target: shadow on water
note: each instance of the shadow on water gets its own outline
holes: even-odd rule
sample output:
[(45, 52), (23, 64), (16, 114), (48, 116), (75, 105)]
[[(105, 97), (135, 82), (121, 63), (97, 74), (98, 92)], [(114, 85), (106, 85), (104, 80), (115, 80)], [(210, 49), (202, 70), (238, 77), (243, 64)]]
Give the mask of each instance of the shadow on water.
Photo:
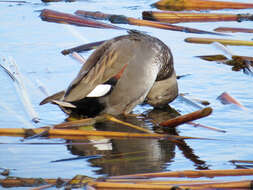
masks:
[[(176, 151), (175, 152), (176, 147), (181, 151), (185, 158), (193, 162), (197, 170), (198, 169), (208, 169), (206, 163), (197, 156), (194, 153), (193, 149), (184, 141), (176, 143), (166, 139), (138, 139), (134, 138), (128, 139), (113, 139), (91, 138), (88, 140), (72, 140), (67, 143), (73, 142), (71, 143), (102, 142), (106, 144), (97, 144), (93, 145), (81, 144), (68, 145), (67, 148), (73, 155), (83, 156), (100, 155), (104, 155), (100, 158), (90, 159), (89, 161), (93, 167), (98, 167), (99, 169), (95, 171), (98, 174), (105, 174), (110, 176), (140, 173), (164, 171), (166, 170), (167, 166), (174, 162)], [(147, 124), (157, 131), (163, 131), (160, 129), (155, 127), (154, 123), (163, 121), (168, 118), (175, 117), (176, 112), (170, 109), (170, 112), (162, 110), (152, 110), (147, 112), (145, 118), (129, 117), (120, 119), (140, 126), (147, 127)], [(108, 123), (98, 124), (95, 126), (97, 130), (127, 132), (140, 132), (135, 129), (113, 123), (107, 122)], [(178, 135), (177, 130), (175, 128), (168, 130), (162, 132), (174, 135)]]

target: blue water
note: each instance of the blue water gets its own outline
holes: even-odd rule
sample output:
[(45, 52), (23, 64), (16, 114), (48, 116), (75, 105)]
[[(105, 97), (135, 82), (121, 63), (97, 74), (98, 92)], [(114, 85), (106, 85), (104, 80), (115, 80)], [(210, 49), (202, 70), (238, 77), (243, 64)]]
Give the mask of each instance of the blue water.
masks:
[[(240, 72), (233, 72), (229, 66), (201, 60), (194, 56), (219, 54), (223, 53), (210, 45), (203, 45), (184, 43), (185, 37), (209, 37), (220, 38), (215, 36), (185, 33), (151, 28), (126, 25), (121, 26), (145, 31), (149, 34), (158, 37), (170, 47), (174, 56), (175, 68), (178, 75), (191, 74), (179, 80), (180, 93), (188, 93), (190, 97), (201, 99), (209, 101), (211, 106), (214, 110), (212, 115), (196, 122), (206, 125), (219, 128), (228, 131), (224, 134), (200, 128), (194, 128), (188, 125), (178, 127), (179, 134), (183, 136), (194, 136), (215, 139), (219, 140), (185, 140), (186, 145), (193, 152), (190, 157), (185, 156), (181, 149), (168, 141), (148, 140), (134, 140), (131, 144), (126, 140), (109, 140), (107, 150), (100, 150), (93, 146), (67, 147), (63, 145), (8, 145), (0, 144), (0, 168), (10, 168), (12, 176), (22, 177), (71, 178), (78, 174), (94, 177), (156, 171), (195, 169), (230, 169), (237, 168), (229, 160), (252, 160), (253, 140), (252, 128), (253, 124), (253, 90), (252, 86), (253, 78)], [(41, 123), (34, 125), (36, 127), (63, 122), (66, 116), (60, 109), (53, 105), (38, 106), (39, 102), (46, 96), (37, 88), (36, 80), (40, 81), (47, 89), (50, 94), (65, 89), (82, 66), (68, 56), (61, 55), (61, 50), (85, 43), (108, 39), (126, 33), (122, 31), (71, 26), (41, 21), (39, 17), (39, 10), (46, 8), (71, 13), (79, 9), (109, 13), (122, 14), (141, 19), (141, 12), (145, 10), (157, 10), (149, 5), (155, 2), (150, 0), (134, 1), (130, 0), (126, 1), (107, 0), (103, 1), (94, 0), (88, 1), (45, 3), (33, 0), (22, 4), (0, 2), (1, 15), (0, 40), (0, 58), (12, 56), (16, 61), (20, 71), (24, 78), (24, 83), (33, 106), (41, 119)], [(27, 128), (31, 126), (30, 118), (27, 114), (10, 78), (1, 69), (0, 74), (0, 128)], [(187, 26), (210, 31), (219, 26), (253, 28), (253, 22), (248, 22), (182, 23), (177, 25)], [(223, 105), (215, 98), (226, 91), (248, 109), (243, 110), (234, 105)], [(80, 160), (58, 163), (50, 163), (50, 161), (84, 155), (101, 154), (105, 155), (103, 159)], [(177, 99), (170, 105), (182, 114), (194, 111), (195, 107)], [(239, 46), (228, 46), (235, 54), (252, 56), (253, 47)], [(134, 150), (140, 153), (125, 157), (122, 161), (113, 161), (112, 155), (130, 152)], [(252, 34), (235, 33), (227, 38), (246, 40), (252, 40)], [(0, 143), (19, 143), (23, 138), (11, 137), (0, 137)], [(27, 142), (66, 142), (62, 139), (35, 139)], [(252, 10), (222, 10), (211, 12), (232, 13), (250, 13)], [(140, 112), (151, 108), (146, 106), (138, 106), (135, 111)], [(81, 54), (86, 58), (89, 56), (90, 52)], [(145, 124), (149, 127), (153, 125), (149, 123)], [(190, 150), (184, 147), (185, 152)], [(239, 179), (246, 179), (246, 177), (240, 177)], [(246, 0), (241, 2), (252, 2)], [(110, 148), (112, 144), (114, 149)]]

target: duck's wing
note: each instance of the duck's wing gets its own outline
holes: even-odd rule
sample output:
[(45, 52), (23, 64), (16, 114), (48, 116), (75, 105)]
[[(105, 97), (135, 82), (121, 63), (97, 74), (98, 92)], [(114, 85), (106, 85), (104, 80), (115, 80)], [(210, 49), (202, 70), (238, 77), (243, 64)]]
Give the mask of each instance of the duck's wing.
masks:
[(50, 96), (49, 96), (40, 102), (40, 106), (41, 105), (51, 102), (55, 100), (60, 100), (64, 97), (65, 91), (64, 90), (59, 92), (58, 92)]
[(129, 41), (126, 36), (122, 36), (113, 39), (106, 42), (96, 49), (83, 66), (75, 79), (72, 81), (65, 94), (63, 100), (68, 102), (72, 102), (80, 100), (86, 97), (92, 90), (96, 88), (97, 85), (102, 84), (118, 74), (122, 72), (128, 63), (129, 57), (126, 56), (124, 50), (130, 48), (128, 47), (130, 39)]

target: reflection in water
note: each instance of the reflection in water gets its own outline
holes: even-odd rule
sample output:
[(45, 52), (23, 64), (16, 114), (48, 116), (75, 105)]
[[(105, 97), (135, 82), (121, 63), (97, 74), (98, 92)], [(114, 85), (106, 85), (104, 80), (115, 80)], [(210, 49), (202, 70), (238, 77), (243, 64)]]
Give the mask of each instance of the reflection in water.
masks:
[[(90, 137), (90, 140), (73, 140), (72, 143), (81, 142), (104, 142), (104, 144), (89, 145), (85, 144), (73, 145), (68, 145), (67, 147), (73, 155), (87, 156), (92, 155), (103, 155), (103, 157), (89, 160), (93, 166), (100, 168), (95, 172), (98, 174), (105, 174), (110, 176), (140, 173), (164, 171), (173, 160), (175, 156), (175, 149), (177, 145), (185, 157), (193, 162), (198, 169), (207, 169), (205, 162), (199, 159), (198, 156), (194, 155), (193, 151), (183, 140), (181, 143), (177, 144), (168, 140), (150, 139), (136, 139), (132, 138), (128, 139), (110, 139)], [(141, 126), (145, 127), (149, 124), (149, 126), (154, 127), (150, 123), (158, 123), (171, 117), (175, 117), (175, 112), (158, 110), (153, 110), (148, 112), (145, 118), (146, 119), (133, 117), (124, 118), (125, 121)], [(130, 132), (140, 132), (135, 129), (107, 122), (107, 123), (99, 124), (95, 125), (97, 130)], [(177, 135), (176, 129), (169, 130), (171, 134)]]

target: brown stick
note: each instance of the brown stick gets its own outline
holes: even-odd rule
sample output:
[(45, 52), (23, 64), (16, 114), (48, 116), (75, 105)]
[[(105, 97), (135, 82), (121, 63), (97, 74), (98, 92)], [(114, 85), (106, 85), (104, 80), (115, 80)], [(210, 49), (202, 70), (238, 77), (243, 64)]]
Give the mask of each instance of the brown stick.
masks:
[(206, 31), (193, 28), (186, 27), (180, 26), (176, 26), (165, 23), (151, 21), (138, 19), (130, 17), (127, 17), (123, 15), (115, 15), (107, 14), (99, 12), (93, 12), (87, 11), (79, 10), (74, 13), (83, 16), (90, 17), (98, 19), (109, 19), (111, 23), (120, 24), (127, 24), (141, 26), (145, 26), (163, 29), (168, 30), (178, 31), (191, 33), (204, 34), (208, 34), (223, 35), (223, 34)]
[[(140, 189), (145, 190), (143, 189), (162, 190), (166, 190), (171, 189), (176, 187), (173, 185), (167, 185), (147, 184), (140, 184), (122, 183), (102, 182), (90, 182), (87, 184), (97, 189), (118, 189), (116, 190), (125, 189)], [(199, 189), (215, 189), (220, 188), (225, 189), (229, 189), (234, 188), (232, 189), (239, 188), (250, 188), (253, 181), (247, 180), (244, 181), (227, 182), (223, 182), (217, 183), (219, 182), (214, 183), (198, 184), (176, 184), (179, 185), (181, 189), (182, 188)]]
[[(52, 179), (34, 178), (7, 178), (5, 179), (0, 179), (0, 185), (3, 187), (9, 188), (10, 187), (31, 187), (35, 185), (40, 186), (38, 185), (51, 184), (56, 184), (58, 179)], [(64, 181), (68, 181), (67, 179), (63, 179)]]
[(94, 125), (94, 124), (99, 122), (103, 122), (106, 120), (108, 120), (112, 122), (121, 124), (138, 130), (147, 133), (153, 133), (153, 132), (149, 130), (139, 126), (131, 124), (132, 123), (125, 122), (118, 119), (108, 114), (105, 114), (105, 115), (94, 117), (96, 118), (90, 118), (78, 120), (74, 121), (66, 122), (59, 124), (53, 126), (54, 129), (69, 129), (84, 126), (90, 125)]
[(210, 44), (214, 42), (218, 42), (224, 45), (228, 45), (243, 46), (253, 46), (253, 42), (251, 41), (238, 40), (222, 39), (203, 38), (191, 37), (193, 38), (187, 38), (186, 37), (185, 42), (193, 43), (206, 44)]
[(30, 3), (26, 1), (17, 1), (13, 0), (15, 1), (9, 0), (10, 1), (6, 0), (8, 1), (0, 1), (0, 3)]
[(253, 8), (253, 4), (249, 3), (230, 2), (222, 1), (202, 0), (161, 0), (152, 5), (160, 9), (171, 10), (205, 10), (212, 9), (210, 10), (225, 9), (246, 9)]
[(251, 160), (230, 160), (230, 162), (235, 163), (242, 163), (253, 164), (253, 161)]
[(47, 9), (43, 9), (40, 15), (40, 16), (42, 20), (50, 22), (64, 23), (77, 25), (79, 26), (92, 27), (99, 28), (118, 29), (122, 30), (123, 28), (116, 26), (100, 22), (87, 19), (74, 15), (60, 12)]
[(96, 41), (98, 42), (94, 42), (82, 45), (68, 49), (66, 49), (61, 52), (63, 55), (67, 55), (72, 53), (74, 52), (78, 52), (78, 53), (80, 52), (92, 50), (97, 48), (97, 46), (98, 46), (105, 42), (106, 41)]
[(126, 122), (120, 120), (108, 114), (106, 114), (105, 117), (106, 119), (115, 123), (117, 123), (130, 127), (134, 129), (136, 129), (143, 132), (148, 133), (153, 133), (153, 131), (149, 130), (139, 126)]
[(48, 185), (44, 185), (37, 187), (29, 189), (31, 190), (41, 190), (50, 188), (54, 186), (54, 184), (49, 184)]
[(170, 119), (166, 121), (161, 122), (160, 125), (166, 127), (175, 127), (181, 124), (198, 119), (205, 117), (211, 114), (212, 113), (212, 109), (211, 107), (207, 107), (207, 108), (202, 109), (191, 113), (176, 117), (177, 118)]
[(86, 11), (82, 10), (78, 10), (74, 13), (80, 16), (82, 16), (95, 19), (108, 20), (109, 20), (112, 15), (113, 14), (107, 14), (97, 11), (93, 12), (95, 11)]
[(159, 134), (151, 133), (153, 134), (137, 133), (116, 132), (108, 131), (90, 131), (66, 129), (53, 129), (43, 128), (31, 129), (11, 128), (0, 128), (0, 136), (13, 136), (11, 135), (18, 136), (26, 136), (28, 132), (33, 134), (40, 133), (46, 130), (48, 131), (49, 136), (58, 138), (73, 137), (78, 137), (80, 138), (90, 136), (98, 136), (109, 137), (114, 138), (112, 137), (125, 138), (154, 138), (158, 139), (163, 138), (174, 141), (174, 140), (191, 139), (203, 139), (205, 138), (190, 137), (171, 135)]
[(227, 27), (219, 27), (215, 29), (213, 29), (217, 32), (230, 32), (234, 33), (238, 32), (245, 33), (253, 33), (253, 29), (247, 28), (241, 28)]
[(152, 21), (142, 20), (128, 17), (129, 24), (140, 26), (147, 26), (151, 27), (164, 29), (169, 30), (185, 32), (189, 33), (206, 34), (223, 35), (223, 34), (216, 33), (202, 30), (197, 29), (188, 27), (179, 26), (171, 25), (167, 23), (156, 22)]
[(168, 184), (166, 185), (181, 184), (199, 184), (208, 183), (221, 182), (225, 182), (223, 181), (205, 180), (172, 180), (160, 180), (138, 179), (105, 179), (105, 182), (120, 183), (126, 183), (143, 184), (154, 184), (161, 185)]
[(192, 170), (176, 171), (169, 172), (151, 173), (140, 174), (126, 175), (110, 177), (110, 179), (131, 179), (140, 178), (145, 179), (161, 177), (186, 177), (193, 178), (206, 177), (213, 178), (211, 177), (230, 176), (242, 176), (253, 175), (253, 169), (230, 169), (226, 170), (200, 170), (196, 171)]
[(187, 122), (187, 124), (192, 125), (195, 127), (200, 127), (215, 131), (222, 132), (223, 133), (227, 133), (225, 132), (227, 131), (223, 130), (217, 128), (211, 127), (198, 123), (191, 122)]
[(224, 104), (234, 104), (241, 108), (245, 110), (247, 110), (243, 105), (234, 98), (227, 93), (228, 92), (224, 92), (219, 96), (216, 98), (219, 100)]
[(89, 118), (85, 119), (81, 119), (79, 120), (66, 122), (59, 124), (53, 126), (54, 129), (68, 129), (84, 126), (93, 125), (97, 122), (95, 118)]
[[(252, 15), (246, 14), (241, 15), (239, 14), (225, 14), (205, 13), (184, 13), (172, 11), (166, 11), (162, 12), (154, 11), (143, 11), (142, 14), (143, 19), (163, 22), (170, 23), (189, 22), (218, 22), (225, 21), (241, 21), (252, 20)], [(223, 31), (217, 30), (215, 31), (219, 32)]]

